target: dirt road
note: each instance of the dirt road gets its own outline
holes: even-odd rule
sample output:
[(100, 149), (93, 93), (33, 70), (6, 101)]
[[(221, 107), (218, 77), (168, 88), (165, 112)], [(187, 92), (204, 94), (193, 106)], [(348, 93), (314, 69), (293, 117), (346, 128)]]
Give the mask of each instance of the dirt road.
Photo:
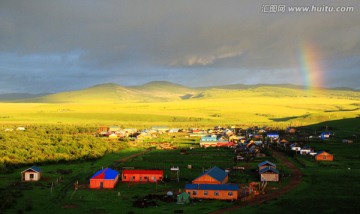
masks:
[(288, 159), (285, 154), (282, 153), (274, 150), (272, 150), (272, 154), (275, 159), (279, 160), (283, 164), (287, 166), (291, 171), (291, 175), (290, 179), (291, 179), (287, 185), (276, 191), (263, 195), (256, 196), (256, 197), (248, 201), (243, 202), (242, 201), (240, 205), (238, 205), (224, 209), (223, 209), (213, 212), (213, 214), (218, 214), (222, 213), (235, 211), (240, 208), (247, 206), (250, 206), (262, 204), (264, 202), (272, 200), (278, 198), (283, 195), (289, 192), (298, 186), (301, 182), (302, 178), (302, 174), (300, 170), (290, 161)]

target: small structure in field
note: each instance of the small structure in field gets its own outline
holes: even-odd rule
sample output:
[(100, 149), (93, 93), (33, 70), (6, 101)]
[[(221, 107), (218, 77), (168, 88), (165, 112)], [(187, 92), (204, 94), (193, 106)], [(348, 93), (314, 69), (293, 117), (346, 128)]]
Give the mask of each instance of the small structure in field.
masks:
[(276, 169), (270, 166), (263, 168), (259, 171), (261, 181), (272, 182), (278, 182), (279, 180), (279, 171)]
[(190, 196), (190, 198), (207, 199), (228, 200), (237, 200), (238, 198), (238, 193), (239, 189), (238, 185), (232, 184), (186, 184), (185, 186), (185, 190)]
[(104, 169), (99, 171), (94, 174), (90, 179), (90, 188), (93, 189), (113, 189), (117, 183), (118, 181), (118, 177), (119, 173), (117, 171), (110, 168), (106, 168)]
[(177, 204), (186, 204), (190, 203), (190, 194), (186, 192), (184, 192), (178, 195), (177, 196)]
[(215, 166), (216, 167), (214, 167), (200, 175), (200, 176), (196, 178), (191, 182), (194, 184), (224, 184), (228, 182), (228, 174), (223, 170)]
[(316, 161), (333, 161), (334, 157), (333, 155), (325, 151), (322, 151), (318, 153), (315, 157)]
[(40, 168), (41, 167), (33, 166), (21, 172), (21, 181), (39, 181), (41, 177), (42, 173), (42, 172)]
[(164, 171), (162, 170), (139, 170), (133, 169), (135, 170), (123, 170), (122, 173), (122, 181), (125, 182), (157, 182), (163, 179), (164, 177)]

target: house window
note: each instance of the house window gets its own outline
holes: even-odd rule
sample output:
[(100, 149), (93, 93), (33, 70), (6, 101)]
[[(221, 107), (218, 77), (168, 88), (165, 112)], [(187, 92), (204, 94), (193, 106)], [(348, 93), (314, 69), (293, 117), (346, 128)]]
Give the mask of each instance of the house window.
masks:
[(208, 191), (204, 191), (204, 195), (207, 196), (208, 195)]
[(326, 160), (327, 159), (325, 154), (323, 157), (323, 160)]
[(152, 176), (152, 180), (155, 181), (156, 181), (156, 180), (155, 176)]
[(34, 174), (29, 174), (29, 178), (32, 179), (34, 179)]
[(146, 175), (144, 178), (145, 181), (148, 181), (148, 177)]
[(228, 192), (228, 196), (233, 196), (233, 192)]
[(219, 196), (219, 192), (218, 191), (214, 191), (214, 196)]
[(139, 180), (142, 181), (142, 177), (140, 177)]
[(193, 191), (192, 193), (194, 196), (197, 195), (197, 191)]

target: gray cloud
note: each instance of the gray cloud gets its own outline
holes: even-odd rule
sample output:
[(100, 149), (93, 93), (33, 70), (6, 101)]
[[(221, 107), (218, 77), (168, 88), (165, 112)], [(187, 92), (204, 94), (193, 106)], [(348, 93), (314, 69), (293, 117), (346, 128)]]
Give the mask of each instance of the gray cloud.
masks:
[[(115, 82), (126, 85), (140, 84), (153, 80), (167, 80), (195, 86), (200, 85), (236, 83), (285, 83), (304, 84), (293, 75), (301, 68), (300, 56), (305, 44), (310, 44), (317, 52), (317, 56), (326, 69), (324, 79), (328, 86), (346, 86), (360, 88), (359, 82), (353, 79), (359, 78), (360, 40), (360, 6), (358, 1), (279, 1), (200, 0), (196, 1), (136, 0), (72, 1), (68, 0), (50, 1), (45, 0), (23, 1), (2, 0), (0, 4), (0, 58), (1, 91), (45, 91), (70, 90), (108, 81)], [(264, 13), (261, 8), (265, 5), (283, 5), (287, 7), (303, 5), (308, 6), (354, 6), (354, 12), (335, 13), (315, 12), (292, 12)], [(12, 84), (7, 83), (11, 78)]]

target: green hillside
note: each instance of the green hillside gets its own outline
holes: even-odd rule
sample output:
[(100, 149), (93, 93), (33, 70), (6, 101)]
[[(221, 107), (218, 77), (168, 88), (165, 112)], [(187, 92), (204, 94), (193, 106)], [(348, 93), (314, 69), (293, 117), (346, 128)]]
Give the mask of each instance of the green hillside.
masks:
[(205, 127), (216, 125), (231, 125), (250, 126), (254, 125), (277, 126), (282, 127), (292, 125), (298, 126), (318, 123), (324, 121), (354, 118), (360, 115), (360, 92), (351, 90), (320, 89), (309, 91), (292, 87), (285, 87), (278, 85), (265, 85), (244, 89), (229, 89), (219, 88), (195, 89), (167, 82), (153, 82), (139, 86), (124, 87), (113, 83), (97, 85), (86, 89), (55, 94), (39, 97), (0, 103), (0, 123), (65, 123), (88, 124), (119, 124), (133, 126), (164, 125), (182, 127), (200, 126)]

